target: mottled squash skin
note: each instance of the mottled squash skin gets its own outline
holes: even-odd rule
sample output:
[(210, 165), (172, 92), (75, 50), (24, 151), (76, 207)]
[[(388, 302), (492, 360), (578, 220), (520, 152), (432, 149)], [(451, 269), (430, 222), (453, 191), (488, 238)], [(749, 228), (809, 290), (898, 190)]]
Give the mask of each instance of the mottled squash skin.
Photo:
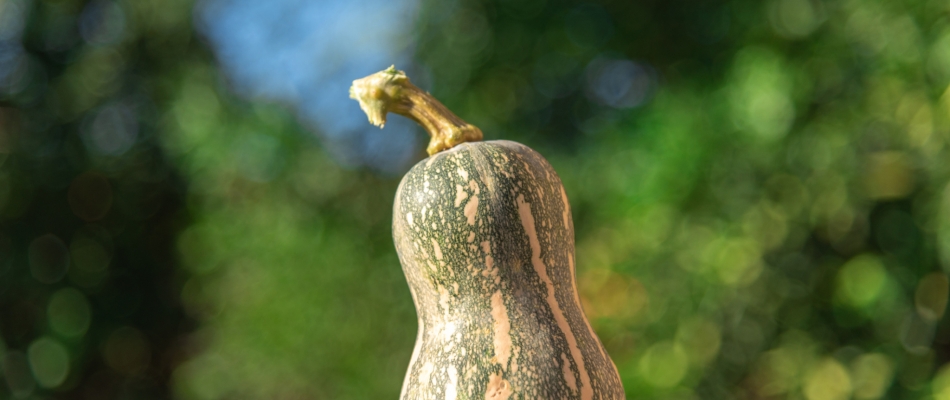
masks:
[(584, 316), (576, 290), (573, 227), (568, 200), (558, 176), (545, 159), (526, 146), (508, 141), (464, 143), (421, 161), (403, 178), (395, 199), (393, 228), (396, 247), (420, 318), (418, 336), (402, 390), (401, 399), (623, 399), (625, 394), (615, 367)]

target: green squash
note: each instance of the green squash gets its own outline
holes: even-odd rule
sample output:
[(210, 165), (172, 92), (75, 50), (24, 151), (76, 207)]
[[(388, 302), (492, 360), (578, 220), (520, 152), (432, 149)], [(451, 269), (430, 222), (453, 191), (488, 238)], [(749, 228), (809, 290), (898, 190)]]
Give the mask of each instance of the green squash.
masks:
[(556, 172), (540, 154), (521, 144), (505, 140), (480, 142), (482, 132), (450, 113), (434, 99), (411, 84), (403, 73), (390, 69), (355, 82), (350, 95), (358, 99), (374, 124), (383, 125), (386, 112), (398, 112), (422, 123), (433, 137), (429, 158), (418, 163), (402, 179), (394, 202), (393, 238), (417, 309), (419, 331), (402, 390), (401, 399), (623, 399), (624, 393), (617, 370), (584, 315), (577, 292), (575, 278), (573, 225), (567, 196)]

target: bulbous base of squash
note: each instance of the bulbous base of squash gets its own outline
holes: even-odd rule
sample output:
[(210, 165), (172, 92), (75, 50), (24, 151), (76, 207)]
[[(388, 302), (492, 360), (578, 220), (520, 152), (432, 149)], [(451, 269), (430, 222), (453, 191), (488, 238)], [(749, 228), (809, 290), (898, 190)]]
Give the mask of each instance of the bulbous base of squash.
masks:
[(620, 399), (625, 397), (617, 371), (584, 315), (577, 294), (574, 275), (574, 239), (569, 204), (560, 180), (546, 160), (528, 147), (507, 140), (463, 144), (423, 160), (404, 177), (396, 196), (394, 211), (394, 239), (419, 315), (419, 335), (401, 395), (402, 399)]

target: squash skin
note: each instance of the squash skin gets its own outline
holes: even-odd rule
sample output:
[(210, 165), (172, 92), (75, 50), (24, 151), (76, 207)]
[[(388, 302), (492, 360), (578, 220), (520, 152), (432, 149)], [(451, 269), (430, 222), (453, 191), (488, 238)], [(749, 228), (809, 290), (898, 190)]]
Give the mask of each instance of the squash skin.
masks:
[(526, 146), (510, 141), (463, 143), (419, 162), (401, 181), (394, 203), (393, 237), (418, 312), (419, 326), (416, 344), (403, 385), (401, 399), (490, 399), (625, 399), (619, 374), (583, 313), (576, 290), (574, 264), (574, 236), (569, 204), (558, 175), (542, 156)]

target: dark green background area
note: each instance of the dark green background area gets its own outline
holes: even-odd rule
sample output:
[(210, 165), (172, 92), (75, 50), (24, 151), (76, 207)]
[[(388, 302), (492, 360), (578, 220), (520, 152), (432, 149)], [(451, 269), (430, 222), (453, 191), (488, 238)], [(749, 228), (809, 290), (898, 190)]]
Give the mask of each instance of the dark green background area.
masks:
[[(950, 283), (950, 3), (944, 0), (595, 1), (529, 0), (472, 1), (422, 2), (413, 32), (419, 84), (492, 139), (517, 140), (541, 152), (561, 175), (572, 204), (576, 229), (578, 286), (585, 309), (620, 373), (630, 399), (950, 399), (950, 327), (944, 318)], [(124, 40), (105, 46), (90, 46), (69, 32), (83, 1), (31, 1), (22, 46), (33, 57), (21, 84), (0, 94), (0, 399), (396, 399), (416, 335), (415, 311), (391, 241), (391, 206), (399, 178), (339, 167), (288, 106), (251, 101), (234, 94), (192, 25), (191, 1), (117, 1), (129, 20)], [(631, 60), (649, 77), (642, 102), (610, 105), (590, 92), (599, 67)], [(119, 155), (90, 151), (90, 121), (117, 103), (135, 109), (136, 142)], [(104, 124), (127, 124), (119, 108)]]

